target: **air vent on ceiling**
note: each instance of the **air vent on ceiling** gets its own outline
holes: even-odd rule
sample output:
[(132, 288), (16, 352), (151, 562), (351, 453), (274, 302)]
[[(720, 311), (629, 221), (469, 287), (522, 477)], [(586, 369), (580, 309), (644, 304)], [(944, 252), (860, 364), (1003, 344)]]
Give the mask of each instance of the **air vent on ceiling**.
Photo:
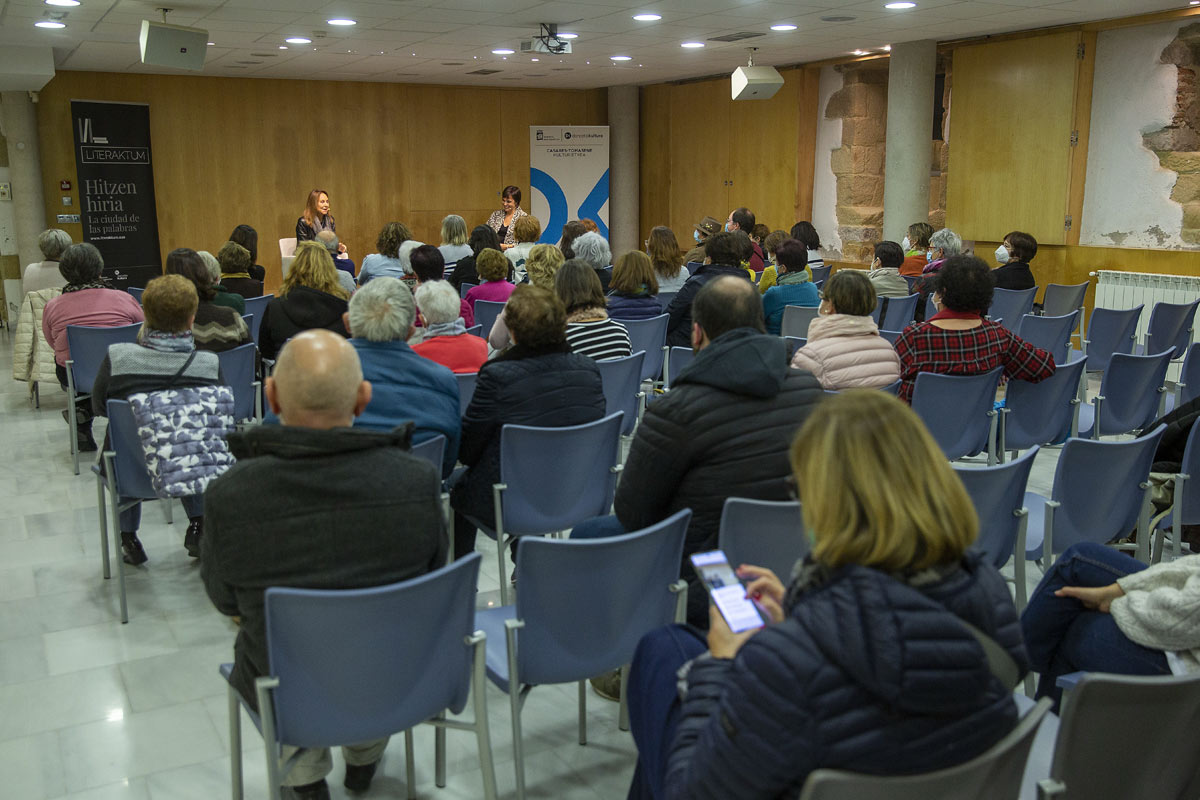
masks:
[(256, 58), (273, 58), (278, 56), (278, 53), (251, 53), (250, 55)]
[(831, 15), (829, 16), (820, 17), (820, 20), (824, 22), (832, 22), (836, 23), (854, 21), (857, 17), (848, 15)]
[(573, 68), (569, 67), (563, 67), (559, 68), (552, 68), (552, 71), (573, 71)]
[(548, 75), (548, 73), (526, 73), (525, 77), (544, 77)]
[(263, 61), (253, 60), (240, 60), (235, 63), (243, 65), (256, 65), (263, 64)]
[(708, 41), (731, 42), (735, 42), (757, 37), (764, 36), (766, 33), (758, 32), (745, 32), (733, 33), (721, 36), (708, 38)]
[(466, 74), (471, 75), (490, 75), (495, 74), (501, 71), (496, 69), (488, 69), (484, 68), (466, 73)]
[(465, 62), (442, 62), (442, 66), (460, 66), (465, 64)]

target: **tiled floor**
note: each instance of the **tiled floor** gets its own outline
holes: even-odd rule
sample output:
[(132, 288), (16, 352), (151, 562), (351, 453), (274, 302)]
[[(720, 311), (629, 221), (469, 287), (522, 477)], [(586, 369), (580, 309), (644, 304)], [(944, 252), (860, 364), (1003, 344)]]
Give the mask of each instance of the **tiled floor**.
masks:
[[(94, 478), (85, 465), (78, 477), (72, 474), (61, 410), (66, 404), (58, 387), (44, 387), (40, 411), (28, 405), (25, 384), (2, 378), (0, 386), (0, 696), (0, 796), (22, 800), (66, 797), (75, 800), (208, 800), (229, 794), (229, 765), (225, 687), (216, 665), (231, 660), (235, 626), (212, 608), (199, 581), (198, 564), (181, 548), (184, 514), (176, 507), (174, 525), (167, 525), (158, 502), (147, 507), (141, 535), (151, 561), (128, 572), (129, 625), (119, 623), (115, 583), (101, 579)], [(631, 738), (617, 728), (617, 706), (589, 693), (589, 745), (576, 745), (574, 686), (549, 686), (533, 690), (524, 709), (527, 784), (529, 797), (589, 800), (625, 797), (636, 753)], [(424, 728), (417, 733), (417, 785), (421, 797), (476, 798), (482, 794), (473, 734), (449, 732), (448, 786), (440, 791), (433, 786), (433, 730)], [(511, 797), (514, 784), (508, 698), (489, 685), (489, 714), (500, 792)], [(368, 797), (402, 797), (405, 790), (403, 737), (395, 737)], [(243, 722), (247, 797), (265, 797), (262, 745), (248, 722)], [(495, 558), (488, 550), (482, 564), (479, 603), (498, 602)], [(1030, 486), (1048, 492), (1057, 452), (1039, 455)], [(0, 374), (11, 374), (11, 336), (0, 332)], [(340, 754), (330, 781), (334, 797), (342, 797)]]

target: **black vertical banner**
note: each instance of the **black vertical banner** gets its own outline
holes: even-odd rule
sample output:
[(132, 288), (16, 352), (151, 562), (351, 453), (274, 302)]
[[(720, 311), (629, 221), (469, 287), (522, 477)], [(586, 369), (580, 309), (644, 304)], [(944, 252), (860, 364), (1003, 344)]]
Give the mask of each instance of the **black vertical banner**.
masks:
[(149, 105), (72, 100), (72, 117), (83, 239), (99, 248), (105, 263), (105, 275), (120, 288), (141, 287), (161, 272), (161, 265), (151, 153)]

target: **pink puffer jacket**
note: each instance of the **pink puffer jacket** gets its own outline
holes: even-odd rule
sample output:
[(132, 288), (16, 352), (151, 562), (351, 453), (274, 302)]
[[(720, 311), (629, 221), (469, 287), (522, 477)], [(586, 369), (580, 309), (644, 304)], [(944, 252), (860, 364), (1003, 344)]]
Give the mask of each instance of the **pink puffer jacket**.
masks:
[(891, 344), (879, 335), (877, 325), (870, 316), (833, 315), (819, 316), (809, 325), (807, 345), (796, 352), (791, 363), (792, 367), (811, 371), (825, 389), (882, 388), (898, 380), (900, 373), (899, 359)]

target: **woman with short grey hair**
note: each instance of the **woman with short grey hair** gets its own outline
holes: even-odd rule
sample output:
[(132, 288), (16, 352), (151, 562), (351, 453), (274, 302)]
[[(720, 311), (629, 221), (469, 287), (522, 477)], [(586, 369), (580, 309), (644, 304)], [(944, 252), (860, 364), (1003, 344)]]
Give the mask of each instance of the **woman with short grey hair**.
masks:
[(913, 290), (920, 295), (915, 314), (915, 320), (921, 323), (924, 319), (927, 297), (935, 290), (936, 276), (948, 258), (962, 254), (962, 237), (946, 227), (931, 235), (929, 248), (926, 254), (927, 261), (920, 278), (913, 286)]
[(613, 263), (611, 250), (607, 241), (596, 232), (587, 232), (576, 238), (571, 245), (575, 258), (585, 260), (596, 272), (597, 276), (600, 280), (603, 292), (607, 293), (612, 271), (604, 269)]
[(415, 352), (458, 373), (476, 373), (488, 357), (488, 345), (482, 338), (468, 334), (460, 314), (460, 297), (447, 281), (428, 281), (421, 284), (416, 291), (416, 300), (424, 330), (424, 340), (412, 348)]
[(374, 342), (405, 341), (412, 335), (415, 317), (415, 308), (412, 293), (400, 279), (381, 276), (361, 288), (350, 298), (348, 314), (351, 336)]
[(47, 229), (38, 236), (37, 242), (43, 256), (43, 261), (27, 265), (22, 276), (22, 296), (30, 292), (51, 288), (62, 288), (67, 282), (59, 270), (59, 261), (63, 253), (72, 243), (70, 235), (61, 229)]

